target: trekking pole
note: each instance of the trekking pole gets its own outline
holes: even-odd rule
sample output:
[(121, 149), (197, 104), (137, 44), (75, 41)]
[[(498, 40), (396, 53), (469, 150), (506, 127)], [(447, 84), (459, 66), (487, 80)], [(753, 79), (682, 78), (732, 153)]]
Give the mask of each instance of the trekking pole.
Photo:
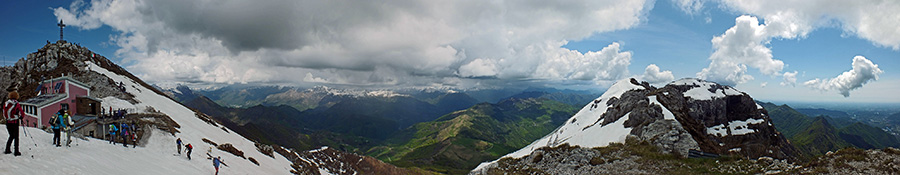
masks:
[[(26, 130), (26, 126), (24, 125), (22, 125), (23, 134), (27, 137), (29, 135), (24, 131)], [(22, 121), (20, 118), (19, 123), (22, 123)]]
[[(28, 137), (30, 137), (35, 147), (37, 147), (36, 141), (34, 141), (34, 139), (32, 135), (28, 135), (26, 130), (28, 129), (24, 126), (26, 125), (22, 125), (23, 129), (23, 134)], [(21, 124), (21, 119), (20, 122)]]

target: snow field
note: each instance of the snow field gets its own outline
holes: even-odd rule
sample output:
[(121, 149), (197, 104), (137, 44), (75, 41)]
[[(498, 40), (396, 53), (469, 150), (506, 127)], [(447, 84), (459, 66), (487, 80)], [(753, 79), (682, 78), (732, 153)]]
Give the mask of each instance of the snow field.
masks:
[[(14, 157), (10, 155), (0, 155), (0, 174), (145, 174), (211, 174), (215, 172), (211, 160), (206, 159), (207, 149), (212, 146), (200, 140), (206, 138), (218, 144), (229, 143), (243, 152), (245, 157), (252, 157), (259, 162), (259, 166), (241, 157), (213, 148), (212, 156), (221, 156), (228, 167), (220, 166), (220, 174), (289, 174), (291, 162), (278, 154), (274, 154), (274, 159), (257, 151), (253, 142), (230, 130), (226, 131), (221, 128), (209, 124), (196, 117), (194, 112), (182, 105), (164, 96), (157, 94), (126, 77), (109, 71), (91, 62), (85, 62), (91, 70), (104, 75), (116, 82), (123, 82), (127, 92), (135, 96), (136, 104), (131, 104), (124, 100), (109, 97), (103, 99), (102, 107), (133, 109), (139, 113), (150, 107), (166, 114), (181, 126), (176, 136), (154, 129), (145, 146), (134, 148), (125, 148), (120, 145), (112, 145), (103, 140), (93, 139), (79, 140), (77, 146), (66, 148), (58, 148), (50, 146), (52, 135), (34, 128), (28, 128), (28, 134), (35, 133), (33, 137), (38, 144), (36, 148), (30, 138), (21, 135), (20, 149), (25, 155), (21, 157)], [(194, 148), (192, 156), (193, 160), (187, 160), (185, 156), (173, 156), (176, 152), (175, 139), (180, 137), (185, 144), (192, 144)], [(0, 133), (0, 140), (8, 137), (4, 127)]]

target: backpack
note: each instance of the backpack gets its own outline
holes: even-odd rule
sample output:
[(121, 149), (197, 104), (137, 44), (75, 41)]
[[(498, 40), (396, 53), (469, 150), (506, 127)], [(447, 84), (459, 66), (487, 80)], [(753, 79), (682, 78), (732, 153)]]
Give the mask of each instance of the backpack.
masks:
[[(21, 119), (21, 116), (18, 115), (20, 115), (19, 108), (20, 107), (18, 102), (14, 102), (12, 106), (9, 107), (12, 108), (8, 110), (10, 110), (8, 114), (5, 114), (6, 110), (1, 110), (0, 111), (2, 111), (2, 115), (0, 115), (1, 116), (2, 116), (6, 119), (13, 118), (17, 118)], [(13, 121), (6, 121), (9, 122), (15, 122)], [(5, 118), (5, 117), (9, 117), (10, 118)], [(5, 116), (8, 115), (10, 116)]]
[(21, 119), (19, 115), (20, 115), (19, 109), (20, 107), (18, 102), (15, 102), (12, 108), (13, 108), (10, 115), (13, 116), (18, 116), (15, 118), (19, 118)]
[(56, 126), (58, 122), (58, 117), (59, 116), (56, 115), (52, 116), (49, 122), (51, 126)]
[(192, 145), (190, 144), (189, 144), (185, 146), (189, 149), (192, 149)]

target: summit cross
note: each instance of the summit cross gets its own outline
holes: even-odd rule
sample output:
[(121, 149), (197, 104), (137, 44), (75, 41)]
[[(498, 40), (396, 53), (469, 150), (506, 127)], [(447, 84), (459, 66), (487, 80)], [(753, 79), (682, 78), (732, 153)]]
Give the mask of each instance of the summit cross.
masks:
[(60, 40), (63, 40), (63, 29), (66, 25), (64, 24), (62, 20), (61, 19), (57, 26), (61, 27), (60, 28)]

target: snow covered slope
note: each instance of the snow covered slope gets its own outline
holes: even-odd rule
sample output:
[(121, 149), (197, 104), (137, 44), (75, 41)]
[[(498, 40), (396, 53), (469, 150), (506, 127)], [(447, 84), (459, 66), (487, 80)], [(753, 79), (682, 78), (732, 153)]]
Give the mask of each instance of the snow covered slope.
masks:
[[(225, 128), (214, 126), (198, 118), (192, 110), (164, 96), (160, 95), (124, 76), (109, 71), (91, 62), (85, 62), (90, 70), (104, 75), (114, 81), (123, 83), (127, 93), (134, 95), (135, 105), (114, 97), (104, 98), (103, 108), (125, 108), (138, 113), (150, 107), (167, 115), (181, 126), (175, 136), (157, 129), (152, 129), (146, 145), (135, 148), (125, 148), (120, 145), (114, 146), (103, 140), (94, 139), (80, 140), (76, 146), (65, 148), (51, 147), (52, 134), (33, 128), (27, 128), (30, 137), (22, 137), (21, 150), (26, 156), (16, 157), (9, 155), (2, 156), (0, 167), (0, 174), (132, 174), (210, 174), (214, 171), (211, 161), (206, 159), (206, 151), (212, 146), (200, 140), (205, 138), (219, 144), (229, 143), (239, 150), (243, 151), (245, 157), (257, 159), (259, 166), (244, 158), (212, 148), (212, 155), (222, 157), (229, 167), (221, 169), (221, 174), (289, 174), (291, 169), (291, 161), (279, 155), (270, 157), (259, 152), (253, 142)], [(193, 160), (189, 160), (184, 156), (173, 156), (176, 152), (175, 148), (176, 138), (181, 138), (183, 142), (194, 145)], [(7, 138), (7, 132), (2, 132), (1, 138)]]
[[(165, 132), (154, 130), (147, 140), (147, 145), (135, 148), (130, 147), (125, 148), (121, 144), (113, 145), (106, 141), (92, 138), (87, 140), (75, 139), (71, 147), (56, 147), (51, 145), (52, 133), (47, 133), (35, 128), (27, 128), (28, 137), (20, 133), (20, 150), (24, 155), (16, 157), (9, 154), (0, 155), (0, 174), (33, 174), (37, 175), (56, 174), (211, 174), (215, 171), (210, 160), (206, 159), (205, 151), (208, 145), (199, 141), (191, 143), (197, 146), (192, 154), (193, 160), (188, 160), (185, 155), (175, 156), (175, 138)], [(290, 164), (284, 157), (278, 155), (271, 157), (254, 154), (255, 150), (245, 150), (245, 154), (256, 158), (260, 163), (260, 167), (244, 159), (225, 152), (214, 149), (212, 155), (221, 156), (228, 167), (220, 167), (220, 174), (289, 174)], [(8, 136), (5, 125), (1, 125), (0, 139), (5, 141)], [(224, 134), (220, 134), (209, 138), (220, 138)]]
[(627, 138), (633, 138), (637, 141), (647, 141), (660, 148), (662, 152), (685, 156), (689, 155), (689, 150), (696, 150), (717, 154), (734, 154), (752, 158), (766, 156), (783, 159), (792, 157), (797, 151), (772, 126), (766, 110), (761, 108), (748, 95), (731, 87), (693, 78), (686, 78), (671, 83), (661, 88), (654, 87), (645, 82), (629, 79), (620, 80), (612, 86), (602, 95), (584, 107), (561, 126), (546, 136), (519, 150), (504, 156), (497, 160), (480, 164), (472, 173), (484, 173), (497, 166), (497, 161), (506, 158), (516, 159), (531, 155), (535, 150), (545, 147), (557, 147), (564, 144), (585, 148), (604, 147), (613, 142), (624, 143)]
[(601, 120), (601, 116), (610, 106), (604, 105), (608, 100), (614, 97), (619, 98), (624, 92), (635, 89), (643, 89), (643, 87), (631, 84), (626, 79), (618, 82), (612, 86), (602, 95), (597, 100), (599, 105), (593, 108), (592, 103), (584, 107), (563, 125), (547, 136), (544, 137), (523, 148), (504, 157), (521, 157), (529, 154), (534, 150), (541, 147), (553, 146), (557, 146), (564, 143), (586, 147), (596, 147), (605, 146), (612, 142), (624, 142), (626, 137), (632, 128), (625, 128), (623, 124), (628, 118), (626, 117), (608, 125), (602, 126), (597, 121)]
[[(613, 85), (593, 103), (588, 104), (556, 130), (544, 137), (519, 150), (501, 157), (502, 158), (519, 158), (529, 155), (535, 150), (542, 147), (553, 147), (558, 146), (564, 143), (574, 146), (576, 145), (584, 147), (600, 147), (608, 145), (611, 142), (624, 142), (627, 135), (631, 132), (631, 128), (625, 128), (623, 122), (627, 120), (628, 115), (614, 123), (602, 126), (598, 123), (602, 118), (602, 114), (611, 106), (605, 105), (612, 97), (620, 98), (622, 94), (630, 90), (637, 89), (644, 89), (644, 87), (632, 84), (628, 79), (623, 79)], [(476, 169), (476, 171), (496, 162), (496, 161), (481, 163)]]

